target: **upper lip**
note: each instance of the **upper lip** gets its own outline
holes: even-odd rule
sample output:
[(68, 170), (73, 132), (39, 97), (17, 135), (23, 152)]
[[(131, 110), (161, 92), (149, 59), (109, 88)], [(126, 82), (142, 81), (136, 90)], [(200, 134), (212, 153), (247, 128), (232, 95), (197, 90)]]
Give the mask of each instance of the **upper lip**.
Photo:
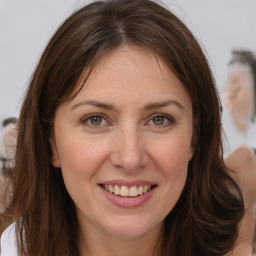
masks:
[(109, 180), (99, 183), (101, 185), (115, 185), (131, 187), (133, 186), (148, 185), (158, 185), (155, 183), (150, 181), (144, 180), (129, 181), (125, 180), (117, 179), (119, 180)]

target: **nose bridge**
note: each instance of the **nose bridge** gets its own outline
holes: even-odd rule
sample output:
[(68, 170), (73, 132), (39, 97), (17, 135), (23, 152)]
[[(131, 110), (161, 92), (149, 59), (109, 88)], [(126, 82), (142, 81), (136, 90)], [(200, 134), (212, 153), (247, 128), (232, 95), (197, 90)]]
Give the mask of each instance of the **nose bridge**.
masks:
[(118, 166), (127, 171), (135, 171), (139, 168), (146, 164), (147, 160), (147, 157), (143, 142), (143, 136), (140, 131), (138, 127), (134, 125), (130, 125), (125, 127), (120, 128), (116, 137), (114, 151), (113, 149), (112, 161), (114, 165)]

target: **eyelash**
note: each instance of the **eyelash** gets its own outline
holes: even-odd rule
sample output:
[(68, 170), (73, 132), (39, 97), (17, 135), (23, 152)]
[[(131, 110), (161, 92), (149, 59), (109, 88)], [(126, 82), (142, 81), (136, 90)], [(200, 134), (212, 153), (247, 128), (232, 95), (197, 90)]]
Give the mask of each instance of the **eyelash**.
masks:
[(153, 119), (157, 117), (158, 117), (162, 118), (167, 119), (167, 124), (160, 125), (152, 124), (152, 125), (157, 127), (162, 128), (166, 127), (170, 125), (174, 125), (176, 122), (176, 121), (172, 116), (162, 113), (157, 113), (152, 115), (151, 114), (150, 120), (147, 122), (148, 124), (151, 120), (153, 123)]
[(105, 115), (99, 113), (97, 114), (91, 114), (86, 116), (81, 119), (81, 123), (86, 126), (90, 127), (94, 129), (100, 129), (102, 126), (105, 126), (105, 124), (103, 125), (101, 123), (98, 125), (94, 125), (90, 123), (92, 118), (102, 118), (103, 121), (106, 122), (107, 125), (109, 125), (109, 121), (108, 123), (107, 118)]
[[(108, 118), (103, 114), (97, 113), (99, 114), (91, 114), (86, 116), (81, 119), (81, 123), (94, 129), (100, 129), (101, 127), (106, 125), (108, 126), (112, 125), (107, 120)], [(174, 125), (176, 123), (175, 119), (171, 116), (166, 114), (160, 113), (156, 113), (152, 115), (151, 114), (149, 121), (146, 122), (146, 125), (151, 125), (160, 128), (166, 127), (170, 125)], [(154, 124), (150, 124), (148, 123), (153, 122), (154, 117), (155, 118), (158, 117), (166, 119), (164, 122), (167, 120), (167, 124), (163, 124), (157, 125), (153, 123)], [(89, 123), (91, 118), (102, 118), (106, 124), (99, 123), (101, 124), (98, 125), (94, 125), (90, 123)]]

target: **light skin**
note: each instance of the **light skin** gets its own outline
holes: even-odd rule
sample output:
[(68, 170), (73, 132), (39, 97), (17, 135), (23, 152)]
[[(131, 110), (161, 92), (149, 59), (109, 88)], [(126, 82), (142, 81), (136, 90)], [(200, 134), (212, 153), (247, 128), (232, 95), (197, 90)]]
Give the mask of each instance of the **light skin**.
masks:
[(254, 89), (254, 80), (251, 68), (248, 65), (236, 62), (238, 63), (231, 64), (229, 70), (229, 76), (227, 85), (225, 93), (225, 106), (228, 108), (232, 115), (234, 123), (237, 129), (242, 132), (246, 132), (250, 120), (253, 116), (254, 106), (254, 99), (255, 101), (254, 94), (255, 94)]
[(256, 179), (256, 157), (254, 151), (246, 145), (243, 145), (238, 148), (231, 154), (226, 158), (225, 162), (228, 168), (235, 172), (231, 173), (233, 178), (237, 182), (241, 189), (243, 194), (245, 209), (245, 214), (240, 224), (239, 234), (234, 250), (230, 252), (227, 256), (242, 256), (240, 255), (248, 256), (252, 256), (252, 243), (254, 234), (255, 226), (256, 202), (256, 185), (255, 187)]
[[(66, 187), (75, 204), (80, 230), (80, 245), (81, 255), (157, 255), (156, 249), (161, 237), (164, 219), (173, 208), (180, 196), (186, 181), (188, 164), (193, 155), (193, 123), (192, 104), (189, 96), (181, 83), (175, 75), (152, 51), (134, 46), (123, 46), (106, 54), (100, 59), (82, 90), (73, 100), (61, 104), (57, 109), (54, 124), (54, 133), (50, 139), (53, 155), (52, 164), (61, 169)], [(142, 195), (130, 196), (113, 195), (102, 186), (111, 185), (126, 186), (129, 190), (133, 185), (139, 190), (140, 184), (148, 184), (153, 186)]]

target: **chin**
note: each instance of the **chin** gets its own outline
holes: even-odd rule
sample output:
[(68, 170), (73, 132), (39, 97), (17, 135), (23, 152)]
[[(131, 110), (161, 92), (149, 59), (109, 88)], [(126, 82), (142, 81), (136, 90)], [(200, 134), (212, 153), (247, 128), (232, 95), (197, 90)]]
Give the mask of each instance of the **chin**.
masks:
[(161, 228), (163, 224), (163, 221), (159, 223), (155, 223), (151, 220), (142, 219), (130, 218), (124, 218), (120, 217), (120, 218), (116, 220), (111, 224), (106, 227), (106, 230), (111, 234), (120, 238), (134, 238), (142, 236), (148, 233), (155, 232), (160, 232)]

